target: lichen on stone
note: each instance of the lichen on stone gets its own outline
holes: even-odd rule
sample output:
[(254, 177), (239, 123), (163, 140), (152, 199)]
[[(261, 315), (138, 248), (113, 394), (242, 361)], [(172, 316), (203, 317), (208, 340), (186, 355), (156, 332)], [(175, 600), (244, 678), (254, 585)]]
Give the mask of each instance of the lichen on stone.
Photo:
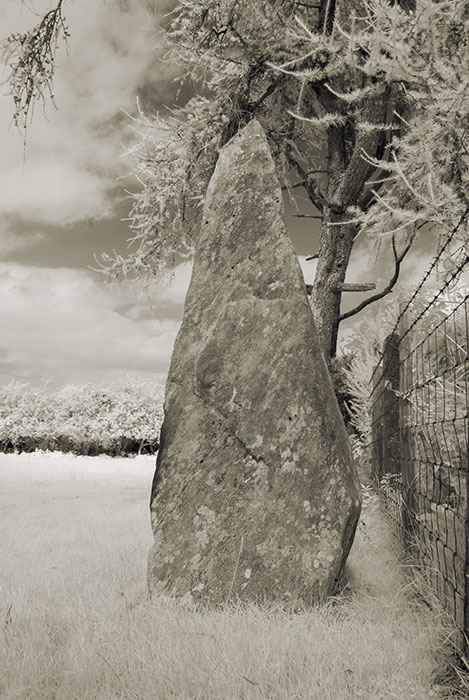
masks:
[(183, 322), (175, 344), (168, 377), (164, 421), (151, 502), (151, 519), (155, 542), (149, 557), (149, 589), (170, 593), (192, 602), (219, 603), (232, 598), (314, 602), (332, 592), (349, 548), (359, 513), (359, 486), (341, 416), (319, 347), (301, 269), (285, 228), (282, 195), (267, 141), (259, 124), (254, 120), (222, 149), (207, 192), (203, 222), (196, 248), (191, 283), (185, 305)]

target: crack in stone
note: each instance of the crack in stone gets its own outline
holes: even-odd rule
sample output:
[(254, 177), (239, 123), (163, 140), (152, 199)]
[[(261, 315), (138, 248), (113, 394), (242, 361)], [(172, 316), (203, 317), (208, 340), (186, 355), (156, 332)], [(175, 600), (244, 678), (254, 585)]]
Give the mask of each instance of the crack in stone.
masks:
[[(149, 591), (163, 588), (184, 599), (200, 591), (203, 604), (222, 603), (228, 589), (241, 599), (312, 604), (333, 593), (338, 572), (352, 542), (358, 512), (351, 512), (350, 499), (355, 498), (355, 511), (359, 506), (359, 486), (352, 467), (347, 437), (320, 351), (304, 281), (282, 217), (273, 216), (271, 197), (275, 195), (282, 215), (282, 199), (270, 150), (261, 125), (254, 119), (222, 151), (206, 197), (204, 216), (211, 225), (202, 228), (198, 239), (191, 283), (185, 304), (183, 322), (175, 343), (165, 398), (164, 439), (158, 462), (160, 473), (155, 475), (151, 512), (156, 545), (149, 556)], [(236, 144), (238, 139), (250, 157), (243, 177), (257, 176), (260, 185), (243, 192), (235, 184), (242, 181), (238, 172)], [(242, 551), (244, 571), (255, 572), (245, 590), (243, 585), (239, 539), (248, 536), (247, 549)], [(227, 210), (239, 216), (236, 225), (226, 226)], [(329, 484), (331, 469), (339, 481), (334, 488)]]
[[(200, 399), (204, 401), (218, 414), (222, 417), (223, 421), (228, 423), (232, 422), (232, 417), (227, 415), (214, 403), (208, 400), (208, 395), (203, 395), (198, 392), (194, 391), (194, 395)], [(239, 443), (243, 448), (248, 455), (257, 463), (258, 465), (260, 461), (265, 462), (262, 456), (256, 456), (240, 437), (234, 431), (230, 433)]]

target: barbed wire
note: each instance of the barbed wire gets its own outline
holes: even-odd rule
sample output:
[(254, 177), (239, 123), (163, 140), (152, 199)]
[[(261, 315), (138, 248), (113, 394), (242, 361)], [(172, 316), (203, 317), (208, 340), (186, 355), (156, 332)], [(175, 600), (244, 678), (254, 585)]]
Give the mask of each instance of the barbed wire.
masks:
[[(469, 530), (469, 469), (468, 462), (469, 436), (467, 432), (469, 387), (469, 290), (458, 295), (452, 308), (439, 304), (438, 297), (465, 266), (469, 258), (467, 253), (454, 271), (406, 330), (411, 336), (408, 355), (398, 352), (400, 335), (388, 336), (371, 395), (371, 454), (374, 476), (378, 479), (390, 472), (393, 482), (380, 490), (384, 505), (414, 562), (456, 625), (451, 641), (463, 658), (469, 659), (469, 621), (466, 614), (469, 603), (469, 553), (467, 549)], [(436, 301), (437, 321), (411, 331)]]
[[(388, 335), (390, 335), (398, 332), (402, 320), (423, 287), (439, 263), (453, 241), (455, 234), (461, 225), (466, 219), (469, 213), (469, 205), (461, 216), (458, 222), (449, 235), (447, 239), (438, 252), (405, 306), (399, 313), (393, 328)], [(405, 338), (436, 301), (449, 287), (456, 278), (462, 273), (469, 262), (469, 254), (466, 254), (460, 263), (447, 275), (443, 285), (436, 291), (432, 298), (428, 301), (423, 309), (412, 321), (400, 337), (400, 342)], [(383, 350), (377, 359), (376, 365), (372, 375), (373, 380), (383, 358)]]
[[(469, 299), (469, 292), (467, 292), (464, 297), (460, 300), (452, 310), (450, 316), (456, 314), (459, 309), (466, 305), (466, 304)], [(409, 327), (401, 337), (401, 340), (407, 335), (421, 318), (423, 314), (419, 314), (419, 315), (415, 320)], [(437, 325), (432, 328), (432, 332), (437, 331), (440, 327), (446, 323), (449, 317), (445, 316)], [(411, 352), (413, 352), (420, 348), (420, 346), (424, 344), (428, 337), (424, 337), (419, 343), (414, 346)], [(436, 295), (425, 309), (424, 312), (428, 311), (430, 306), (436, 301), (439, 295), (440, 294)], [(466, 265), (469, 261), (469, 256), (466, 256)]]

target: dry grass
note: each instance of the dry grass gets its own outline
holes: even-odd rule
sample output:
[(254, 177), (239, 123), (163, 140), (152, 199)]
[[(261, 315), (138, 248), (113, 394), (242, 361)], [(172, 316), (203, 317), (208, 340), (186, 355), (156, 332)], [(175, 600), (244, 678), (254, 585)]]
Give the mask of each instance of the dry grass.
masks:
[(443, 642), (449, 630), (443, 615), (416, 601), (399, 561), (395, 545), (379, 513), (367, 507), (349, 562), (346, 591), (326, 606), (295, 615), (279, 609), (235, 606), (217, 611), (199, 611), (182, 608), (165, 599), (146, 601), (145, 578), (146, 556), (151, 540), (147, 507), (154, 460), (145, 457), (129, 460), (32, 454), (24, 456), (0, 455), (0, 530), (2, 537), (0, 568), (0, 697), (4, 700), (322, 700), (425, 700), (450, 697), (443, 686), (434, 685), (435, 676), (444, 670), (446, 659)]

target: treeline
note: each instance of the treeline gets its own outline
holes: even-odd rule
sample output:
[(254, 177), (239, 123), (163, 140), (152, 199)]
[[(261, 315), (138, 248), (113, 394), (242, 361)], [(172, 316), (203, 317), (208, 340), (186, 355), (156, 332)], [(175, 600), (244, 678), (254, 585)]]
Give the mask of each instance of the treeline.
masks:
[(56, 450), (83, 455), (106, 455), (152, 454), (157, 452), (159, 433), (163, 417), (163, 402), (164, 388), (156, 382), (134, 381), (122, 386), (98, 386), (91, 384), (68, 384), (51, 391), (47, 385), (39, 388), (23, 382), (13, 381), (0, 388), (0, 452), (31, 452), (37, 450)]

